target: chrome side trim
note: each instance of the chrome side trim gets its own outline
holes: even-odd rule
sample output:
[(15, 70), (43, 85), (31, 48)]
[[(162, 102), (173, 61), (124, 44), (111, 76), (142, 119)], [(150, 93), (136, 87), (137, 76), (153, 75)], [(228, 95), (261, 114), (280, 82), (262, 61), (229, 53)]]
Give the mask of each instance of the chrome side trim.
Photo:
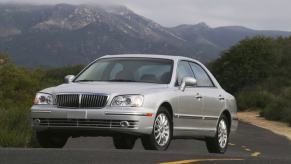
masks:
[(203, 119), (206, 120), (218, 120), (220, 118), (216, 116), (204, 116)]
[(105, 115), (124, 115), (139, 116), (148, 116), (148, 114), (147, 113), (143, 113), (129, 112), (124, 113), (126, 112), (105, 112)]
[(216, 131), (216, 129), (214, 128), (197, 128), (193, 127), (195, 128), (189, 127), (174, 127), (174, 130), (185, 131)]
[(175, 113), (174, 116), (175, 118), (186, 119), (196, 119), (211, 120), (216, 120), (220, 117), (212, 116), (208, 116), (196, 115), (182, 114)]
[(201, 119), (204, 117), (200, 115), (195, 115), (183, 114), (179, 114), (175, 113), (174, 116), (175, 118), (188, 119)]

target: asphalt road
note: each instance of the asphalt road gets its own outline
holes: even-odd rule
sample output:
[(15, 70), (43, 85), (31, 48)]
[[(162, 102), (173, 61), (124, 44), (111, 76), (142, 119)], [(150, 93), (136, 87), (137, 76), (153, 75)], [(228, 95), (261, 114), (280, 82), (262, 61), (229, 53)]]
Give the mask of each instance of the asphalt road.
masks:
[(62, 163), (60, 164), (68, 163), (72, 164), (89, 163), (103, 164), (126, 163), (138, 164), (143, 163), (165, 163), (169, 164), (192, 163), (267, 163), (283, 164), (281, 163), (291, 164), (291, 142), (284, 137), (276, 135), (271, 132), (255, 126), (243, 123), (240, 123), (238, 132), (232, 136), (227, 153), (223, 155), (215, 155), (207, 153), (207, 152), (204, 142), (192, 140), (174, 140), (167, 151), (163, 152), (153, 151), (144, 151), (139, 140), (138, 140), (134, 149), (132, 150), (115, 150), (112, 143), (112, 139), (107, 137), (85, 138), (78, 138), (70, 139), (64, 149), (29, 149), (7, 148), (0, 148), (0, 164), (12, 163), (25, 163), (32, 164), (36, 163), (43, 164)]

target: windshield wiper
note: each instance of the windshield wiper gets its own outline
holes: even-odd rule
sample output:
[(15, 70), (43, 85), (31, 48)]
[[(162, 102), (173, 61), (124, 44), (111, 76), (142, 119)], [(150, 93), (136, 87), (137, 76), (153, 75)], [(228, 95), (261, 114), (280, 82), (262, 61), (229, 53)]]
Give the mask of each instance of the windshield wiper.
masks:
[[(104, 81), (119, 82), (139, 82), (134, 80), (120, 79), (113, 79), (111, 80), (105, 80)], [(79, 80), (73, 82), (87, 82), (98, 81), (96, 80), (92, 80), (82, 79), (84, 80)], [(99, 80), (102, 81), (103, 81), (103, 80)]]
[(113, 79), (111, 80), (107, 80), (107, 81), (120, 82), (137, 82), (139, 81), (125, 79)]
[(82, 79), (84, 80), (79, 80), (73, 82), (91, 82), (96, 80), (92, 80)]

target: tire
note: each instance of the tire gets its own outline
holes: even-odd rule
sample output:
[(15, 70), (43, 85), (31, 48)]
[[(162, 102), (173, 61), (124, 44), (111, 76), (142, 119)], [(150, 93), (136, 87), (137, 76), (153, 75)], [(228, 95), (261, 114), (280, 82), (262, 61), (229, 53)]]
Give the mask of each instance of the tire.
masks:
[(69, 137), (69, 136), (46, 131), (41, 131), (43, 132), (36, 132), (36, 138), (40, 146), (44, 148), (62, 148), (66, 143)]
[[(165, 151), (168, 147), (169, 146), (172, 139), (173, 129), (173, 125), (172, 120), (168, 111), (165, 107), (160, 107), (156, 115), (155, 122), (154, 120), (153, 130), (151, 134), (150, 135), (146, 135), (141, 138), (142, 144), (145, 150), (154, 150)], [(164, 122), (164, 124), (160, 125), (160, 121), (161, 119), (165, 119)], [(160, 137), (158, 137), (159, 134)]]
[[(229, 123), (227, 117), (224, 115), (222, 115), (219, 119), (218, 124), (216, 128), (216, 133), (215, 137), (211, 138), (206, 138), (206, 146), (209, 153), (212, 153), (223, 154), (226, 152), (229, 140)], [(221, 142), (219, 141), (221, 138)], [(223, 138), (225, 139), (222, 139)]]
[(137, 138), (135, 136), (123, 134), (118, 134), (120, 135), (113, 136), (113, 142), (116, 149), (133, 149), (134, 146)]

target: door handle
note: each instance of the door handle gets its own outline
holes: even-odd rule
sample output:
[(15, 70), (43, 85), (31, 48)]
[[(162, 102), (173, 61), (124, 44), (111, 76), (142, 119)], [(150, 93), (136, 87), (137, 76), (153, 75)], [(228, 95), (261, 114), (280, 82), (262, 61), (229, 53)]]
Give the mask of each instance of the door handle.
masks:
[(198, 99), (202, 99), (204, 97), (199, 94), (196, 94), (195, 98)]
[(221, 101), (225, 100), (224, 96), (223, 98), (222, 95), (219, 95), (218, 99)]

